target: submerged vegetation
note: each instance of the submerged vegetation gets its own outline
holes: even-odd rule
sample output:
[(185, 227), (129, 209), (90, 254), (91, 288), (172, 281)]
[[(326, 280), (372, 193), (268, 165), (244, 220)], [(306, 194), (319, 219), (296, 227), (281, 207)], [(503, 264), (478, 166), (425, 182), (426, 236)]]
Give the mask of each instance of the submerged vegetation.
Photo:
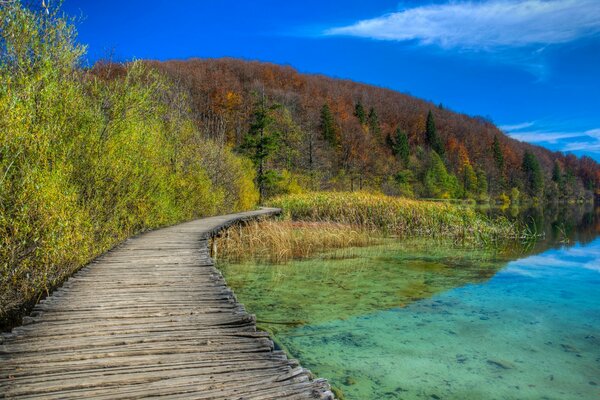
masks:
[(137, 62), (130, 65), (125, 74), (116, 79), (107, 80), (77, 66), (85, 49), (75, 42), (76, 34), (70, 21), (53, 12), (48, 15), (22, 6), (18, 1), (0, 5), (0, 321), (28, 302), (34, 301), (79, 267), (125, 238), (137, 232), (210, 214), (253, 208), (259, 196), (253, 184), (254, 172), (250, 162), (237, 156), (226, 146), (206, 137), (191, 120), (185, 97), (165, 77)]
[(229, 258), (222, 252), (219, 264), (229, 284), (247, 307), (258, 315), (260, 325), (271, 332), (276, 333), (301, 325), (319, 323), (361, 315), (379, 310), (406, 305), (452, 287), (484, 281), (492, 277), (505, 262), (511, 252), (511, 248), (482, 248), (475, 246), (457, 246), (451, 241), (434, 239), (410, 238), (405, 240), (383, 239), (371, 246), (333, 249), (308, 258), (281, 263), (272, 263), (262, 258), (238, 260)]

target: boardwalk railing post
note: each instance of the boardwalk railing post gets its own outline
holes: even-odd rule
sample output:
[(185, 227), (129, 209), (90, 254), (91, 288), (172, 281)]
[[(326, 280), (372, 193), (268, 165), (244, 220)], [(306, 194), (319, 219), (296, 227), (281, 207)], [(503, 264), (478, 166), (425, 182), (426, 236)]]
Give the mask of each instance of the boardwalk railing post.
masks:
[(215, 262), (217, 259), (217, 242), (216, 237), (212, 237), (211, 240), (211, 244), (210, 253), (211, 257)]

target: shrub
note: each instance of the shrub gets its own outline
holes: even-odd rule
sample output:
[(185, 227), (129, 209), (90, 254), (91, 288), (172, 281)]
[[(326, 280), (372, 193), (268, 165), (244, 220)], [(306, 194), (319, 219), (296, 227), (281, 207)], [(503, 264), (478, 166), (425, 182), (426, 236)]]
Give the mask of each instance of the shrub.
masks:
[(256, 204), (257, 196), (250, 162), (234, 155), (230, 149), (213, 142), (201, 135), (190, 118), (185, 97), (158, 73), (137, 62), (131, 64), (112, 80), (76, 67), (85, 48), (75, 43), (75, 32), (70, 21), (53, 12), (48, 15), (33, 11), (15, 2), (0, 7), (0, 320), (13, 310), (41, 296), (82, 265), (127, 237), (141, 231), (210, 214), (251, 208)]

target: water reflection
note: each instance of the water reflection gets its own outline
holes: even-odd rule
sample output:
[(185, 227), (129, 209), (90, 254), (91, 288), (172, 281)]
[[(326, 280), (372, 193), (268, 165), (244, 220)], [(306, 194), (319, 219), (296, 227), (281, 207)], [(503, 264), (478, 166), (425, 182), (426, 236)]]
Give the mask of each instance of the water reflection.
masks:
[(502, 216), (518, 221), (527, 226), (533, 231), (540, 233), (545, 233), (545, 237), (537, 241), (537, 248), (541, 251), (553, 246), (574, 242), (589, 243), (600, 233), (600, 208), (588, 203), (571, 205), (549, 203), (543, 205), (524, 207), (513, 206), (504, 208), (481, 208), (489, 217)]

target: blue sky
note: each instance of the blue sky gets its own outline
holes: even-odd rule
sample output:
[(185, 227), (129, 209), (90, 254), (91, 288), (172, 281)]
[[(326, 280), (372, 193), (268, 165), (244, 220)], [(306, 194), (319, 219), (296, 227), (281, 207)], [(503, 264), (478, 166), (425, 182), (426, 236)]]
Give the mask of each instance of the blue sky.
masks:
[(236, 1), (214, 0), (210, 1), (66, 0), (62, 9), (76, 17), (81, 41), (88, 45), (89, 62), (110, 56), (120, 61), (140, 58), (163, 59), (230, 56), (292, 65), (302, 72), (319, 73), (388, 87), (439, 103), (460, 112), (488, 117), (515, 138), (579, 155), (587, 154), (600, 161), (600, 0), (563, 0), (405, 1), (325, 0), (281, 1), (268, 0)]

